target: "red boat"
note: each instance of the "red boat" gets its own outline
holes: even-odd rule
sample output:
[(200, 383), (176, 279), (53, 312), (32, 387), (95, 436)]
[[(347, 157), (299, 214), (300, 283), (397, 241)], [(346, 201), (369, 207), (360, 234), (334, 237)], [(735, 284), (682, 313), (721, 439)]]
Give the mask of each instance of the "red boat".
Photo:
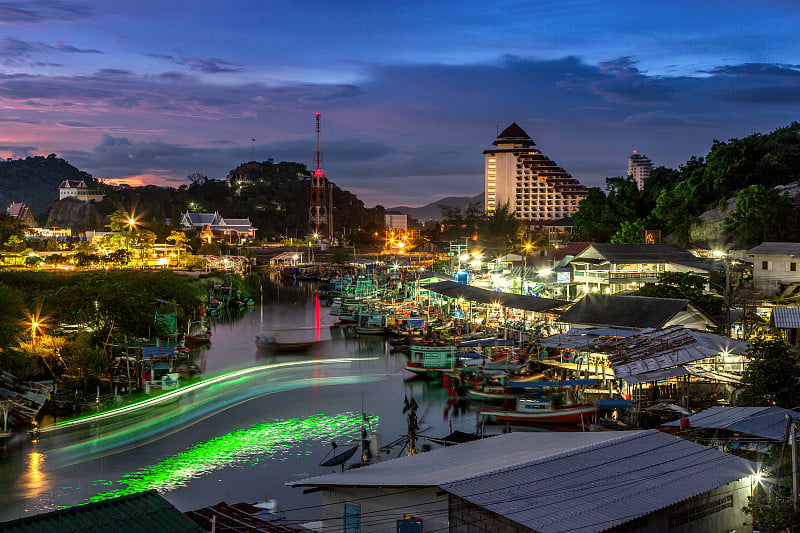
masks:
[(508, 409), (492, 407), (482, 407), (477, 410), (480, 417), (490, 417), (500, 421), (523, 423), (558, 424), (577, 424), (589, 421), (599, 410), (596, 404), (576, 404), (555, 408), (547, 398), (518, 398), (516, 402), (516, 409)]
[(208, 334), (185, 335), (184, 340), (187, 345), (197, 345), (206, 344), (210, 342), (211, 334), (207, 333)]

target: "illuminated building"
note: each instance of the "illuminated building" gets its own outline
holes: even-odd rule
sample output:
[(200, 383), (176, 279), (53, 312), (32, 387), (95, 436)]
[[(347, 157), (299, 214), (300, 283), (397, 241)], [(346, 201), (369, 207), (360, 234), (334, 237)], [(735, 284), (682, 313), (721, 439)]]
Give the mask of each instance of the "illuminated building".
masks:
[(514, 123), (502, 131), (493, 144), (495, 148), (484, 151), (485, 161), (485, 204), (487, 213), (491, 213), (504, 205), (508, 205), (510, 211), (518, 218), (526, 221), (530, 225), (541, 225), (548, 221), (561, 219), (572, 215), (586, 195), (586, 188), (560, 167), (534, 147), (535, 143), (521, 127)]
[(628, 176), (633, 178), (636, 183), (639, 190), (642, 190), (645, 182), (649, 177), (653, 166), (651, 160), (645, 156), (634, 151), (633, 154), (628, 157)]

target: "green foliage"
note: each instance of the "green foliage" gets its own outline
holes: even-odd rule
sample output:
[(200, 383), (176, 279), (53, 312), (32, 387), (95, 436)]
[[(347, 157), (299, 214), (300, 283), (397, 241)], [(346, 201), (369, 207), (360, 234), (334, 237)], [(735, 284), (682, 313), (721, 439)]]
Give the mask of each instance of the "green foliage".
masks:
[(798, 213), (798, 208), (790, 197), (773, 188), (766, 188), (758, 183), (738, 191), (735, 211), (725, 221), (726, 233), (743, 247), (750, 248), (762, 242), (771, 242), (794, 241), (800, 237), (797, 229), (799, 220)]
[(674, 298), (691, 300), (704, 313), (718, 322), (724, 322), (725, 303), (723, 298), (703, 293), (706, 282), (704, 277), (693, 273), (665, 272), (659, 276), (659, 283), (655, 284), (651, 283), (646, 284), (633, 294), (640, 296), (660, 298)]
[(22, 320), (24, 316), (22, 309), (23, 298), (21, 293), (12, 287), (0, 282), (0, 310), (0, 351), (7, 346), (21, 334), (24, 328)]
[(330, 262), (336, 264), (343, 264), (348, 263), (351, 259), (351, 255), (347, 251), (343, 250), (336, 250), (331, 254), (330, 258)]
[(751, 350), (747, 353), (748, 363), (742, 379), (743, 388), (735, 401), (738, 406), (762, 406), (775, 405), (790, 409), (800, 405), (800, 359), (796, 350), (782, 340), (759, 340), (754, 341)]
[(502, 205), (496, 209), (493, 213), (478, 222), (477, 227), (478, 239), (481, 247), (494, 253), (500, 255), (512, 250), (519, 244), (523, 233), (523, 223), (510, 212), (508, 205)]
[(633, 221), (623, 221), (620, 225), (620, 229), (612, 236), (611, 241), (613, 243), (643, 243), (646, 226), (645, 221), (641, 219), (637, 219)]
[(54, 154), (50, 154), (46, 157), (36, 156), (8, 161), (0, 161), (0, 196), (22, 198), (35, 214), (43, 213), (53, 202), (55, 192), (63, 180), (83, 180), (89, 188), (94, 187), (95, 181), (91, 175), (76, 168)]
[[(704, 211), (722, 205), (740, 191), (756, 186), (769, 190), (778, 185), (798, 180), (796, 169), (800, 167), (800, 123), (794, 123), (764, 135), (758, 134), (725, 142), (715, 141), (706, 157), (692, 157), (678, 171), (659, 167), (652, 171), (641, 192), (636, 191), (621, 178), (607, 178), (608, 196), (598, 189), (591, 189), (575, 214), (575, 239), (607, 242), (614, 235), (618, 233), (623, 222), (643, 220), (648, 229), (660, 229), (664, 235), (673, 235), (677, 241), (686, 244), (690, 243), (690, 229)], [(787, 227), (796, 221), (793, 215), (780, 229), (772, 222), (787, 213), (785, 202), (776, 199), (775, 194), (757, 196), (754, 189), (749, 189), (742, 203), (757, 206), (755, 212), (749, 213), (744, 206), (728, 225), (730, 235), (750, 245), (766, 240), (796, 239), (800, 236), (791, 233), (787, 236)]]
[(608, 228), (604, 220), (604, 213), (606, 201), (606, 196), (601, 189), (596, 187), (588, 189), (586, 198), (582, 200), (577, 211), (573, 215), (575, 225), (573, 235), (574, 240), (580, 241), (603, 242), (608, 241), (613, 233), (612, 229)]
[[(169, 272), (125, 271), (60, 273), (27, 271), (0, 271), (0, 284), (4, 284), (28, 301), (42, 301), (42, 312), (68, 324), (82, 324), (92, 330), (95, 342), (104, 341), (108, 338), (137, 337), (148, 337), (154, 333), (155, 304), (157, 299), (173, 301), (178, 305), (179, 319), (186, 319), (185, 312), (190, 312), (198, 306), (202, 292), (200, 287), (190, 279)], [(20, 320), (25, 316), (18, 311)]]
[(798, 531), (797, 526), (800, 521), (800, 516), (794, 512), (792, 503), (790, 498), (776, 498), (773, 502), (762, 490), (758, 490), (754, 497), (750, 499), (750, 504), (744, 508), (745, 512), (752, 515), (753, 521), (753, 529), (762, 533), (777, 533)]
[(12, 216), (4, 210), (0, 210), (0, 243), (5, 243), (5, 246), (13, 249), (15, 245), (9, 245), (10, 239), (13, 237), (20, 238), (26, 231), (20, 220)]

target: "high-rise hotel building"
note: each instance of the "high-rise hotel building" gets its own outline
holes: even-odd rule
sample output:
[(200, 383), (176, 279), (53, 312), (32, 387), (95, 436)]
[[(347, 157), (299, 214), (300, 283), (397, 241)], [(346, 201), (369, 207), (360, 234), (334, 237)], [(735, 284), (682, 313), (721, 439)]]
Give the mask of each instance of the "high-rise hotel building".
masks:
[(628, 158), (628, 176), (632, 177), (636, 183), (639, 190), (643, 189), (644, 184), (649, 177), (653, 166), (651, 160), (644, 155), (639, 154), (635, 151)]
[(485, 161), (485, 204), (487, 213), (492, 213), (503, 205), (507, 204), (516, 217), (525, 220), (529, 225), (537, 225), (571, 216), (578, 208), (579, 203), (587, 196), (586, 188), (560, 167), (534, 147), (535, 143), (521, 127), (514, 123), (503, 131), (493, 143), (495, 148), (484, 151)]

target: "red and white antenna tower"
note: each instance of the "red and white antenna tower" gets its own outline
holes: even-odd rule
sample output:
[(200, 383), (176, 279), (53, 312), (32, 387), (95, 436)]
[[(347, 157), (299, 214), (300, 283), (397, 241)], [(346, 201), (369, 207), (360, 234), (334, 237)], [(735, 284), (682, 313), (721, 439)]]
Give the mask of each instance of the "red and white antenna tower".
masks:
[(309, 223), (311, 231), (319, 236), (323, 235), (323, 229), (327, 228), (328, 222), (327, 195), (326, 196), (327, 182), (322, 165), (322, 154), (320, 142), (320, 113), (316, 111), (316, 136), (315, 169), (311, 172), (312, 179), (311, 183), (310, 198)]

